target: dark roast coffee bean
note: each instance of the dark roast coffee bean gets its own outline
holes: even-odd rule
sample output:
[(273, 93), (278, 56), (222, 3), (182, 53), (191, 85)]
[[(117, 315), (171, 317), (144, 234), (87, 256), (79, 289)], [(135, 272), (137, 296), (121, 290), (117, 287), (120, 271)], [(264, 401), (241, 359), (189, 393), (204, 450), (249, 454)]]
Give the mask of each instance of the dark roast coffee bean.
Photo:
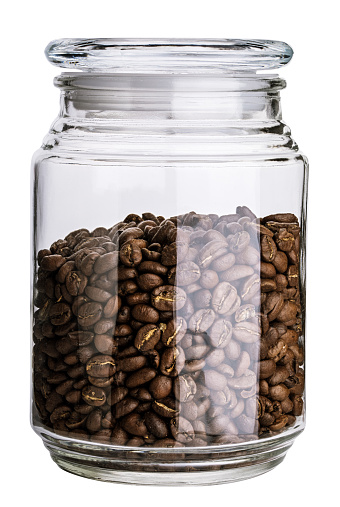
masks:
[(85, 387), (84, 387), (81, 394), (83, 399), (87, 404), (92, 406), (97, 407), (104, 405), (106, 401), (106, 398), (105, 391), (101, 388), (94, 386), (87, 386)]
[(147, 412), (144, 414), (144, 418), (145, 424), (148, 430), (156, 437), (162, 439), (162, 438), (166, 438), (168, 434), (168, 429), (167, 425), (162, 418), (153, 412)]
[(139, 436), (143, 436), (142, 437), (147, 435), (148, 430), (141, 415), (136, 413), (132, 413), (130, 414), (125, 416), (122, 421), (121, 424), (122, 428), (129, 433), (133, 435)]
[(124, 399), (115, 404), (114, 408), (114, 412), (115, 418), (119, 419), (120, 418), (134, 411), (138, 405), (139, 403), (136, 399), (125, 397)]
[(151, 306), (143, 304), (136, 304), (132, 309), (132, 317), (137, 320), (144, 323), (157, 323), (159, 319), (159, 314), (157, 310)]
[(98, 355), (93, 357), (87, 362), (86, 366), (86, 370), (87, 374), (93, 377), (99, 378), (108, 377), (114, 374), (116, 370), (116, 365), (114, 360), (111, 356), (105, 355)]
[(156, 375), (156, 371), (154, 369), (150, 368), (143, 368), (133, 373), (127, 378), (126, 382), (126, 386), (129, 388), (133, 388), (144, 384), (148, 382), (153, 379)]
[(66, 288), (68, 292), (71, 296), (76, 296), (81, 295), (84, 291), (86, 287), (88, 280), (87, 278), (82, 272), (78, 271), (72, 271), (67, 274), (65, 282)]
[(58, 270), (66, 261), (65, 257), (62, 256), (57, 254), (52, 254), (54, 255), (45, 255), (41, 258), (40, 263), (41, 268), (47, 271), (53, 272), (54, 271)]
[(162, 375), (157, 375), (150, 383), (149, 388), (150, 392), (154, 399), (156, 399), (156, 400), (165, 398), (170, 395), (172, 388), (172, 381), (170, 377)]
[(153, 324), (147, 324), (138, 330), (134, 343), (135, 347), (142, 352), (153, 349), (160, 339), (161, 337), (161, 332), (160, 328)]
[(131, 356), (133, 357), (129, 357), (119, 360), (117, 363), (117, 368), (125, 372), (130, 372), (138, 370), (146, 365), (147, 361), (147, 360), (146, 356)]
[(184, 290), (179, 287), (174, 287), (170, 285), (165, 285), (158, 287), (152, 291), (151, 300), (152, 305), (159, 311), (174, 311), (175, 309), (180, 310), (184, 306), (186, 299), (186, 294)]
[(107, 272), (117, 267), (118, 265), (118, 252), (110, 252), (100, 256), (95, 262), (94, 265), (94, 272), (98, 274), (106, 273)]
[(102, 313), (102, 306), (98, 303), (92, 302), (83, 304), (79, 309), (78, 314), (78, 321), (82, 327), (87, 327), (91, 326), (100, 320)]
[(151, 273), (146, 273), (141, 275), (140, 275), (137, 280), (138, 286), (144, 291), (150, 291), (157, 287), (161, 286), (163, 282), (163, 279), (159, 276), (155, 274)]
[(187, 328), (186, 322), (183, 318), (179, 317), (172, 320), (162, 325), (162, 341), (165, 346), (170, 347), (175, 345), (180, 342), (186, 332)]

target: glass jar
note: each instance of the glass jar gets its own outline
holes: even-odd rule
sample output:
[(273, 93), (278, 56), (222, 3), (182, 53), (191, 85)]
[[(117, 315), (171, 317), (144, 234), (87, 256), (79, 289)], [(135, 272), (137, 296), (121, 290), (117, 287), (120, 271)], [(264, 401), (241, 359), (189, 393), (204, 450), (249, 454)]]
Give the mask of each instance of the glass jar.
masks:
[(169, 40), (70, 39), (51, 42), (45, 53), (51, 63), (82, 72), (64, 72), (54, 80), (61, 93), (61, 111), (33, 160), (33, 345), (32, 424), (59, 467), (76, 474), (105, 481), (150, 484), (214, 484), (249, 478), (268, 471), (280, 463), (304, 425), (304, 338), (307, 163), (281, 117), (280, 93), (286, 83), (277, 75), (257, 72), (285, 65), (292, 57), (292, 48), (281, 42), (254, 40)]

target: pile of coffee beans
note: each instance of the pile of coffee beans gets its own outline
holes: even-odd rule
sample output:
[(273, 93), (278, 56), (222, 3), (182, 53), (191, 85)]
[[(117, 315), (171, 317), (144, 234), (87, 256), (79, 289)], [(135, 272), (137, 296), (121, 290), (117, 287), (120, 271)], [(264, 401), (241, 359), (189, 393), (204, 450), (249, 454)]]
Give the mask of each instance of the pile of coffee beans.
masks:
[(185, 446), (203, 446), (239, 442), (275, 434), (292, 425), (302, 413), (304, 384), (299, 266), (300, 230), (297, 218), (290, 213), (271, 215), (259, 220), (246, 206), (241, 206), (231, 215), (203, 215), (192, 212), (167, 219), (150, 213), (130, 214), (121, 222), (108, 229), (100, 227), (91, 232), (86, 229), (75, 230), (38, 253), (34, 292), (33, 364), (34, 370), (34, 422), (64, 436), (115, 445), (164, 447)]

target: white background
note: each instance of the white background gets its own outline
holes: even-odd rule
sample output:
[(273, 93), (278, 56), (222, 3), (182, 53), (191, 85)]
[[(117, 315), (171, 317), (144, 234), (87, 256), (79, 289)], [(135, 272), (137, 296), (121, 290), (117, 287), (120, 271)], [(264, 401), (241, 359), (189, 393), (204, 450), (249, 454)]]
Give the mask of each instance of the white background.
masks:
[[(8, 505), (15, 506), (27, 502), (38, 507), (68, 505), (106, 505), (135, 504), (145, 506), (207, 505), (213, 503), (231, 506), (261, 505), (288, 506), (316, 503), (337, 505), (338, 486), (340, 350), (339, 245), (339, 111), (338, 16), (335, 11), (336, 1), (313, 2), (301, 0), (278, 2), (272, 1), (178, 0), (42, 1), (19, 0), (2, 7), (1, 50), (1, 214), (1, 323), (0, 458), (3, 482), (1, 493)], [(293, 137), (310, 160), (307, 299), (307, 427), (290, 450), (283, 463), (270, 473), (244, 482), (212, 487), (181, 488), (161, 488), (126, 486), (91, 481), (63, 472), (53, 463), (38, 436), (31, 430), (29, 420), (30, 348), (29, 311), (29, 172), (32, 153), (37, 149), (58, 111), (58, 91), (53, 87), (52, 78), (59, 72), (46, 61), (43, 52), (49, 40), (64, 37), (151, 37), (256, 38), (281, 40), (289, 43), (295, 52), (292, 62), (279, 73), (287, 80), (288, 88), (282, 92), (283, 118), (292, 128)]]

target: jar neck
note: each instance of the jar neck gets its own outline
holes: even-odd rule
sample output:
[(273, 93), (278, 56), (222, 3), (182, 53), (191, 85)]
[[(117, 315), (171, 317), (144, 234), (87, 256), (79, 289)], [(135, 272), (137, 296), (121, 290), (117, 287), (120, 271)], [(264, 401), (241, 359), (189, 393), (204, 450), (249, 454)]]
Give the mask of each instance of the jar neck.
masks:
[(206, 126), (212, 122), (240, 123), (251, 121), (260, 122), (281, 121), (280, 90), (285, 87), (285, 82), (276, 75), (259, 75), (255, 73), (238, 72), (219, 76), (199, 75), (127, 75), (80, 73), (64, 73), (55, 79), (55, 85), (61, 89), (61, 118), (73, 123), (91, 121), (94, 126), (119, 121), (131, 121), (134, 125), (142, 123), (146, 129), (150, 123), (164, 121), (168, 124), (188, 122)]

